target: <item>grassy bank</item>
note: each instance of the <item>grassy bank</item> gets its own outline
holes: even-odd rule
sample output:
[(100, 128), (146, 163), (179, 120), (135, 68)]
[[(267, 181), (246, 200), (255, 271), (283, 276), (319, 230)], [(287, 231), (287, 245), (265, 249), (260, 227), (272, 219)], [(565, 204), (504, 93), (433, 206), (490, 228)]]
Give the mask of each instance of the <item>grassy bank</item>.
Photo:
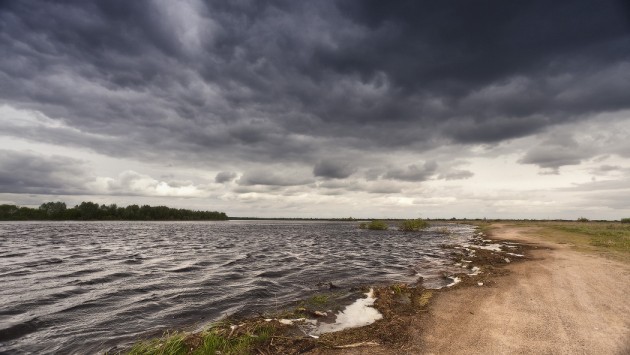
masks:
[(160, 338), (145, 341), (136, 343), (129, 351), (128, 355), (170, 355), (233, 354), (237, 355), (263, 352), (270, 342), (273, 336), (278, 330), (276, 326), (259, 322), (252, 322), (239, 328), (228, 324), (217, 324), (200, 333), (189, 333), (179, 332), (167, 334)]
[[(623, 261), (630, 262), (630, 224), (626, 223), (612, 222), (589, 222), (567, 221), (560, 222), (554, 221), (506, 221), (501, 223), (517, 226), (530, 227), (524, 233), (530, 235), (535, 236), (554, 243), (570, 245), (575, 250), (587, 252), (594, 252)], [(494, 223), (486, 222), (475, 222), (474, 224), (486, 233), (492, 235)]]
[[(302, 302), (308, 309), (301, 307), (283, 314), (289, 319), (267, 319), (260, 317), (237, 320), (226, 320), (218, 323), (199, 333), (174, 332), (165, 334), (159, 338), (141, 341), (133, 345), (130, 349), (116, 353), (116, 355), (195, 355), (236, 354), (240, 355), (257, 354), (300, 354), (310, 351), (320, 354), (339, 349), (380, 345), (397, 348), (411, 339), (411, 328), (408, 326), (412, 320), (424, 315), (435, 291), (425, 289), (420, 285), (394, 284), (373, 288), (376, 299), (374, 307), (383, 315), (383, 319), (363, 327), (351, 328), (329, 333), (321, 334), (317, 337), (306, 336), (301, 328), (304, 323), (295, 317), (313, 316), (313, 309), (319, 309), (330, 302), (327, 297), (315, 296)], [(296, 324), (284, 322), (292, 319)]]

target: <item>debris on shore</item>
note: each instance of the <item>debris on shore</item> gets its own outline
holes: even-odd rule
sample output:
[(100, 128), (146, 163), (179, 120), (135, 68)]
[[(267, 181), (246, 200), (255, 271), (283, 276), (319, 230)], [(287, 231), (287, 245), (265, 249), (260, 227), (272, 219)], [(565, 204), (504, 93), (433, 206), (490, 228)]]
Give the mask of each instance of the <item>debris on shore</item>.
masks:
[[(227, 319), (212, 325), (204, 331), (192, 334), (176, 333), (167, 338), (137, 344), (131, 349), (130, 354), (147, 354), (160, 353), (159, 348), (172, 343), (169, 339), (176, 336), (184, 354), (210, 353), (233, 354), (299, 354), (303, 353), (316, 354), (328, 353), (332, 349), (343, 349), (359, 347), (382, 347), (386, 349), (399, 349), (411, 339), (411, 323), (421, 318), (429, 311), (430, 301), (436, 294), (454, 288), (473, 286), (493, 287), (496, 283), (495, 278), (509, 273), (503, 267), (512, 261), (506, 255), (517, 261), (526, 259), (526, 245), (510, 242), (497, 242), (485, 239), (483, 233), (477, 233), (470, 242), (464, 245), (449, 245), (443, 247), (453, 249), (453, 263), (462, 267), (462, 272), (443, 277), (452, 280), (442, 289), (424, 288), (421, 276), (413, 285), (401, 283), (363, 288), (364, 296), (344, 308), (328, 304), (328, 296), (314, 296), (309, 300), (300, 302), (298, 306), (275, 316), (263, 316), (245, 319)], [(338, 288), (330, 283), (329, 289)]]

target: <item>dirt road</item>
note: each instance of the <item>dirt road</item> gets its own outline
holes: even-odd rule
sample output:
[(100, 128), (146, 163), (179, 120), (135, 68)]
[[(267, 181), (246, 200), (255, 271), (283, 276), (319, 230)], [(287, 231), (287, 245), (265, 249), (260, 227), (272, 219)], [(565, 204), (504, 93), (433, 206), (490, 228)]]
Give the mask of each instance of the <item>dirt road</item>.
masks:
[(531, 251), (533, 260), (508, 266), (513, 274), (498, 279), (495, 287), (468, 287), (441, 293), (434, 302), (416, 335), (416, 339), (407, 352), (422, 354), (630, 354), (630, 265), (592, 254), (573, 251), (565, 245), (549, 244), (536, 237), (535, 230), (500, 225), (493, 235), (495, 239), (520, 240), (543, 248)]

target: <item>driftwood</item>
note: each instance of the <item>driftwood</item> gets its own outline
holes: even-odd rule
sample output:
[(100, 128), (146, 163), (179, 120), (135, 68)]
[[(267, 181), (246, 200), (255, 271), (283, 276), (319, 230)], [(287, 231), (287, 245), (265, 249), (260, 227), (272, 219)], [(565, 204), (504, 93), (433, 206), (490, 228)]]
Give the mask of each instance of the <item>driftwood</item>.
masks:
[(379, 346), (380, 344), (376, 342), (370, 341), (368, 342), (363, 342), (350, 344), (346, 345), (335, 346), (332, 348), (338, 349), (353, 348), (365, 346)]

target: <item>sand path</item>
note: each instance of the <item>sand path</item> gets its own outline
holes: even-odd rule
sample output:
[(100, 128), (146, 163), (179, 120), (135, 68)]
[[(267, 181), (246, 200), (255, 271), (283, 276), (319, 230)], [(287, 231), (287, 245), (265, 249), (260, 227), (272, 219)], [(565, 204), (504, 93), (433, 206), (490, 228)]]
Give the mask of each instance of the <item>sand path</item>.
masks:
[(431, 307), (428, 317), (424, 318), (416, 335), (416, 341), (404, 352), (423, 354), (630, 354), (630, 265), (596, 255), (574, 251), (564, 245), (546, 243), (535, 236), (535, 227), (515, 227), (499, 224), (492, 238), (519, 240), (541, 247), (531, 252), (533, 260), (507, 266), (513, 274), (498, 279), (495, 287), (476, 287), (462, 288), (439, 294)]

